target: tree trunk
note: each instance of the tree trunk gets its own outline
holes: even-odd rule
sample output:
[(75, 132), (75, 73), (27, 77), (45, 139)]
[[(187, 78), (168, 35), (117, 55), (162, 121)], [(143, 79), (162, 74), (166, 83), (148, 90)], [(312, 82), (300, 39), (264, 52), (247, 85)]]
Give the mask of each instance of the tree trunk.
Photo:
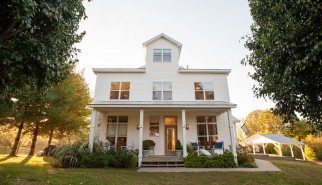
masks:
[(22, 121), (19, 125), (17, 134), (15, 139), (14, 144), (9, 155), (9, 157), (15, 157), (16, 155), (17, 150), (18, 146), (21, 136), (21, 135), (23, 128), (24, 124)]
[(49, 136), (48, 145), (47, 144), (48, 148), (51, 144), (53, 136), (54, 129), (52, 129)]
[(35, 152), (35, 149), (38, 135), (39, 131), (39, 122), (36, 122), (36, 126), (34, 132), (33, 131), (33, 136), (31, 145), (30, 150), (28, 156), (33, 156)]

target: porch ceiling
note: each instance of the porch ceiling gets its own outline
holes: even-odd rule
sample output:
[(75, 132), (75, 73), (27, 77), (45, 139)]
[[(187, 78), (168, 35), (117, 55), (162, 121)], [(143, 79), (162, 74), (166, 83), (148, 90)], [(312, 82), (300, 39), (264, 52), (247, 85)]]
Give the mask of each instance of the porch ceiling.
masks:
[(94, 102), (88, 105), (91, 108), (210, 108), (225, 109), (234, 108), (238, 105), (227, 102), (221, 101), (208, 101), (210, 100), (204, 101), (134, 101), (120, 100), (118, 101), (104, 101)]

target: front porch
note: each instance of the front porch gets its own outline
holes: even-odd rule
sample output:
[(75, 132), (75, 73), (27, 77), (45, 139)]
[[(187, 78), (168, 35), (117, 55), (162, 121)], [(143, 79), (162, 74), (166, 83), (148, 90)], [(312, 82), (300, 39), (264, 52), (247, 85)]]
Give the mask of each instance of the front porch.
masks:
[[(139, 167), (146, 165), (173, 166), (183, 166), (183, 157), (187, 157), (187, 143), (202, 141), (209, 141), (219, 140), (224, 141), (225, 149), (229, 149), (232, 153), (236, 153), (236, 143), (232, 118), (230, 108), (210, 108), (198, 107), (188, 108), (182, 107), (178, 108), (168, 107), (109, 107), (99, 106), (93, 108), (92, 119), (91, 123), (89, 141), (90, 139), (89, 147), (92, 151), (94, 140), (106, 143), (115, 147), (124, 147), (137, 151), (138, 155), (138, 163)], [(149, 157), (145, 158), (142, 153), (144, 140), (154, 140), (155, 146)], [(175, 150), (176, 140), (180, 141), (182, 145), (182, 150), (183, 156), (178, 158), (174, 156)], [(207, 123), (200, 123), (195, 119), (199, 116), (204, 116), (213, 117), (211, 122)]]

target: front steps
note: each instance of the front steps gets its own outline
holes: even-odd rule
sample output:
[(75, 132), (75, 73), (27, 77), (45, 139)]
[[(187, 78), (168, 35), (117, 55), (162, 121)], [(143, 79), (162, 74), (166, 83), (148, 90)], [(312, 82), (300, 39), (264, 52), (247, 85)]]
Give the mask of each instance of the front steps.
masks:
[(141, 168), (142, 167), (184, 167), (183, 158), (184, 157), (168, 156), (149, 156), (147, 157), (143, 157), (142, 162)]

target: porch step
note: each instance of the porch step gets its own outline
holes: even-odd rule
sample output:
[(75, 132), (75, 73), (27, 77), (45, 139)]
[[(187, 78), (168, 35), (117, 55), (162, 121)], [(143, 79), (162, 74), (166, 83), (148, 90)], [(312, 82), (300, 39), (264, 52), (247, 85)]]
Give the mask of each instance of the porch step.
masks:
[(184, 167), (183, 161), (179, 162), (144, 162), (142, 163), (142, 167)]

